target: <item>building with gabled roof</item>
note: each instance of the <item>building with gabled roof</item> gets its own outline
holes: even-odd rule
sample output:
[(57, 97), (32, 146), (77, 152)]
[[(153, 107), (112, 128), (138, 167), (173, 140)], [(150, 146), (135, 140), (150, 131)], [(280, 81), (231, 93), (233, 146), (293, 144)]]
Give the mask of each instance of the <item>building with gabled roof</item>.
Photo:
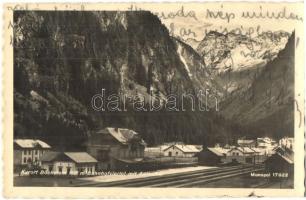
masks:
[(142, 139), (138, 133), (132, 130), (124, 128), (120, 128), (108, 127), (107, 128), (99, 130), (96, 132), (97, 134), (106, 135), (110, 135), (116, 139), (119, 142), (123, 144), (128, 144), (132, 141), (135, 140), (145, 146), (146, 144), (143, 139)]
[(258, 153), (260, 152), (257, 152), (254, 148), (246, 147), (235, 147), (233, 148), (228, 151), (228, 155), (253, 155)]
[(248, 147), (236, 147), (231, 149), (230, 149), (227, 154), (228, 163), (229, 162), (247, 163), (255, 163), (256, 159), (256, 155), (257, 156), (260, 154), (255, 149)]
[(176, 144), (173, 144), (168, 147), (163, 149), (164, 156), (173, 157), (193, 157), (202, 150), (195, 145)]
[(135, 167), (134, 164), (137, 165), (144, 157), (144, 151), (146, 144), (145, 142), (138, 133), (130, 129), (122, 128), (107, 127), (100, 130), (94, 131), (89, 135), (87, 146), (87, 152), (91, 155), (98, 160), (97, 170), (115, 170), (126, 171), (130, 170)]
[(225, 163), (225, 158), (226, 160), (227, 153), (230, 149), (219, 147), (207, 147), (202, 150), (202, 151), (198, 153), (198, 160), (199, 164), (203, 165), (214, 166), (223, 163)]
[(276, 153), (269, 157), (265, 162), (265, 170), (271, 173), (279, 173), (286, 174), (288, 178), (289, 177), (293, 177), (294, 173), (294, 152), (292, 151), (288, 148), (284, 148), (280, 147), (280, 148), (276, 150)]
[(79, 175), (83, 173), (90, 175), (90, 174), (94, 174), (95, 170), (95, 166), (97, 162), (98, 161), (86, 152), (57, 152), (51, 151), (46, 153), (45, 153), (41, 159), (41, 166), (44, 170), (45, 168), (46, 173), (56, 174), (71, 175)]
[(227, 155), (227, 152), (231, 149), (228, 149), (220, 147), (208, 147), (207, 149), (211, 151), (216, 154), (216, 155), (221, 156)]
[(51, 146), (44, 142), (44, 141), (36, 139), (15, 139), (14, 142), (14, 169), (18, 171), (19, 171), (23, 168), (29, 165), (40, 165), (40, 159), (44, 153), (50, 150)]
[(77, 163), (96, 163), (97, 161), (96, 159), (91, 156), (86, 152), (65, 152), (63, 153), (67, 156), (73, 161)]
[(18, 145), (21, 148), (25, 148), (23, 149), (30, 148), (28, 149), (38, 147), (44, 149), (50, 149), (51, 147), (46, 143), (40, 140), (32, 139), (15, 139), (14, 142), (14, 144)]
[(200, 164), (209, 165), (215, 165), (229, 163), (260, 163), (264, 161), (267, 157), (266, 155), (262, 154), (259, 150), (255, 148), (243, 147), (233, 147), (229, 148), (215, 147), (207, 147), (200, 152), (198, 158)]

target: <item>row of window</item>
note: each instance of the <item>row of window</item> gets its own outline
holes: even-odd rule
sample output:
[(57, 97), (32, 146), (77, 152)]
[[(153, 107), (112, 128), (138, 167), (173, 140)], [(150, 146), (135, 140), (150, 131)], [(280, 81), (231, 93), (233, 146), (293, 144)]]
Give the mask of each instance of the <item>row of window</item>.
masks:
[[(32, 158), (28, 157), (30, 158), (25, 157), (23, 158), (23, 162), (24, 164), (31, 163), (32, 163)], [(36, 156), (34, 159), (34, 163), (38, 162), (38, 158)]]
[(31, 155), (34, 151), (34, 155), (38, 155), (38, 150), (23, 150), (23, 154), (26, 155)]

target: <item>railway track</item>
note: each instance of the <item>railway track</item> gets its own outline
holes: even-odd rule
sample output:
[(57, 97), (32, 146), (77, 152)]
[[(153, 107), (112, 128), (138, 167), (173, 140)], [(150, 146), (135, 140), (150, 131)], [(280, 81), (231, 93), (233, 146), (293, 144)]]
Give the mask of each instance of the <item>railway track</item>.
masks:
[(141, 178), (125, 180), (109, 182), (96, 182), (82, 183), (74, 186), (91, 187), (197, 187), (198, 185), (202, 185), (206, 183), (223, 179), (232, 177), (246, 174), (252, 172), (264, 170), (262, 165), (239, 165), (241, 166), (226, 167), (216, 168), (212, 169), (200, 170), (190, 172), (186, 172), (170, 174), (161, 176), (157, 176)]

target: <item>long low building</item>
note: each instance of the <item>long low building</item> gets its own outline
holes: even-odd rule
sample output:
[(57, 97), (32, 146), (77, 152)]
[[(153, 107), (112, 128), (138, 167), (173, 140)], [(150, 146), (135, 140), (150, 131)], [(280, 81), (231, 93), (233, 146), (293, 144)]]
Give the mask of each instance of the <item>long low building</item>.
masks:
[[(270, 172), (271, 173), (278, 173), (287, 177), (293, 177), (294, 173), (294, 153), (292, 149), (280, 147), (276, 149), (276, 153), (270, 157), (265, 161), (265, 165), (266, 171)], [(277, 177), (280, 178), (282, 177)]]
[(196, 147), (198, 146), (192, 145), (179, 144), (175, 144), (173, 145), (172, 145), (167, 148), (163, 149), (164, 156), (173, 157), (193, 157), (202, 150)]
[(82, 173), (91, 174), (95, 172), (96, 171), (95, 167), (97, 163), (97, 160), (85, 152), (53, 152), (49, 151), (51, 152), (46, 152), (41, 159), (41, 166), (47, 173), (54, 174), (73, 175), (77, 175)]
[(266, 155), (262, 152), (257, 149), (253, 148), (245, 147), (235, 147), (231, 148), (213, 147), (208, 147), (204, 149), (198, 154), (198, 158), (199, 164), (206, 165), (215, 165), (227, 163), (260, 163), (265, 161), (265, 160), (268, 156)]
[(168, 144), (164, 144), (159, 146), (151, 147), (146, 147), (145, 150), (145, 156), (148, 157), (178, 157), (182, 158), (183, 157), (187, 157), (192, 158), (190, 157), (195, 157), (197, 153), (199, 153), (202, 149), (202, 145), (194, 145), (179, 143), (170, 143)]

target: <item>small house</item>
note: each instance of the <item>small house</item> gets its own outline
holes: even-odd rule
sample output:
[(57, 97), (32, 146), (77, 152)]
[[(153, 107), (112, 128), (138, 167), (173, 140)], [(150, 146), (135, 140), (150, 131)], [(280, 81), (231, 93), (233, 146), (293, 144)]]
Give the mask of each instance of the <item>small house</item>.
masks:
[(128, 171), (136, 168), (142, 163), (144, 156), (144, 151), (146, 144), (139, 134), (132, 130), (124, 128), (119, 128), (107, 127), (107, 128), (99, 130), (92, 132), (88, 139), (87, 152), (95, 158), (98, 162), (97, 170), (103, 170)]
[(51, 148), (49, 145), (41, 140), (29, 139), (15, 139), (14, 142), (14, 166), (17, 167), (21, 167), (29, 165), (39, 165), (41, 164), (40, 160), (44, 153), (50, 150)]
[(279, 152), (276, 153), (268, 158), (265, 162), (265, 168), (267, 172), (274, 173), (278, 173), (287, 177), (293, 177), (294, 169), (294, 163), (293, 156), (288, 154), (283, 154)]
[(93, 174), (95, 171), (95, 165), (97, 164), (97, 160), (85, 152), (51, 152), (51, 151), (44, 154), (41, 160), (42, 163), (41, 167), (48, 173), (52, 174), (73, 175), (79, 175), (82, 173), (89, 174)]
[(206, 147), (208, 148), (204, 148), (198, 155), (198, 160), (199, 164), (203, 165), (214, 166), (218, 165), (219, 164), (224, 163), (224, 159), (226, 159), (227, 151), (228, 153), (229, 149), (218, 147)]
[(164, 149), (163, 148), (164, 156), (171, 157), (193, 157), (202, 150), (195, 145), (176, 144), (174, 144)]
[(259, 153), (251, 148), (247, 147), (237, 147), (230, 149), (227, 154), (226, 161), (226, 162), (230, 162), (247, 163), (255, 163), (256, 157)]

